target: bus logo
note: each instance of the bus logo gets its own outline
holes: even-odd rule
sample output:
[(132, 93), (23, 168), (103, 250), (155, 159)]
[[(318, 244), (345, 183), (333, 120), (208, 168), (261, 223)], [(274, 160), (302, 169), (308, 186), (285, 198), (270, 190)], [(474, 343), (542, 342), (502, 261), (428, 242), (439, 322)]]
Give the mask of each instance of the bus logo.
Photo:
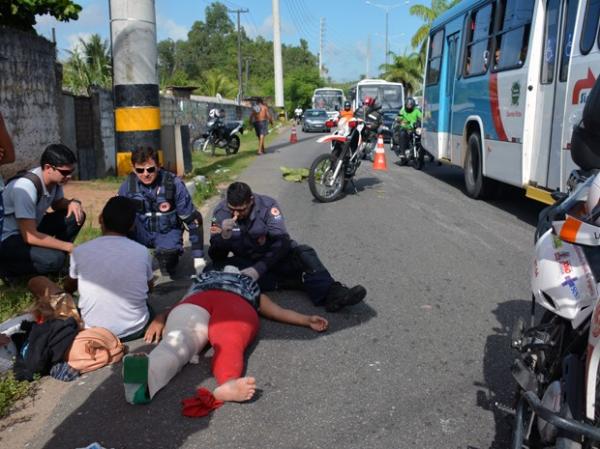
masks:
[(581, 79), (575, 82), (573, 91), (572, 100), (572, 104), (580, 104), (585, 103), (588, 93), (586, 92), (582, 93), (583, 90), (587, 90), (593, 88), (596, 79), (593, 74), (589, 67), (586, 78)]
[(520, 93), (520, 83), (518, 82), (514, 82), (511, 88), (511, 92), (512, 106), (517, 106), (519, 105)]

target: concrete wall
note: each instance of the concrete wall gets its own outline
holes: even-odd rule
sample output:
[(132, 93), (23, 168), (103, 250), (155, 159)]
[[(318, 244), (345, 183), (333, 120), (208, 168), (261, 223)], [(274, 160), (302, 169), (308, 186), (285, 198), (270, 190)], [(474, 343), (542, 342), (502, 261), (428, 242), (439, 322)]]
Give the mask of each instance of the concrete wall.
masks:
[(96, 128), (95, 148), (97, 165), (96, 177), (102, 177), (109, 176), (115, 174), (116, 166), (116, 156), (114, 126), (114, 109), (112, 97), (112, 92), (100, 89), (93, 90), (93, 103), (95, 120), (98, 125)]
[(58, 142), (60, 138), (61, 97), (62, 71), (55, 58), (55, 45), (42, 37), (12, 29), (0, 27), (0, 111), (3, 115), (15, 146), (17, 162), (1, 168), (1, 172), (6, 178), (21, 169), (37, 165), (41, 154), (48, 144)]

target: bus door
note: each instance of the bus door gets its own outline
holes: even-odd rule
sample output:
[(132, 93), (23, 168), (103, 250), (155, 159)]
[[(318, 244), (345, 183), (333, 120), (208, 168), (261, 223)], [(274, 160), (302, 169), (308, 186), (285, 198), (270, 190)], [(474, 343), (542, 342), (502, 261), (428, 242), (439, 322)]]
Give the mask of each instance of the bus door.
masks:
[(456, 78), (456, 71), (458, 48), (459, 33), (457, 32), (448, 36), (446, 42), (447, 46), (446, 59), (445, 64), (447, 69), (447, 73), (445, 87), (445, 93), (446, 107), (442, 108), (445, 117), (440, 121), (447, 124), (448, 134), (448, 139), (442, 147), (440, 157), (451, 160), (451, 149), (455, 147), (457, 140), (460, 146), (461, 137), (453, 135), (452, 116), (453, 115), (454, 93)]
[(539, 111), (542, 115), (541, 125), (538, 131), (538, 139), (540, 151), (538, 160), (534, 164), (534, 179), (539, 186), (555, 189), (560, 187), (561, 137), (566, 100), (568, 68), (573, 42), (573, 36), (578, 0), (547, 0), (546, 4), (540, 85), (541, 103)]

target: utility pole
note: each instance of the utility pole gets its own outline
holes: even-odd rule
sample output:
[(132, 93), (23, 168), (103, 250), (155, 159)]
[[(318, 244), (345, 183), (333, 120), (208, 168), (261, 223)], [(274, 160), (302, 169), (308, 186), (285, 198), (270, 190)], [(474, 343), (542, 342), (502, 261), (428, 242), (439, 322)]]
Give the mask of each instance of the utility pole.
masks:
[(244, 91), (247, 96), (248, 92), (249, 72), (250, 62), (250, 61), (254, 58), (250, 57), (246, 57), (244, 58), (245, 64), (245, 76)]
[(325, 18), (321, 17), (320, 22), (320, 34), (319, 55), (319, 76), (322, 77), (323, 75), (323, 58), (324, 48), (325, 26)]
[(228, 12), (237, 14), (237, 22), (238, 44), (238, 86), (237, 103), (240, 104), (243, 96), (242, 79), (242, 66), (241, 43), (241, 37), (240, 14), (243, 13), (248, 13), (250, 9), (239, 9), (235, 10), (228, 10)]
[(280, 14), (279, 0), (272, 0), (273, 30), (274, 69), (275, 93), (275, 106), (283, 109), (284, 106), (283, 75), (281, 41)]
[(370, 34), (368, 34), (367, 46), (366, 63), (366, 78), (369, 78), (370, 67), (371, 49), (371, 43)]
[(403, 5), (400, 3), (392, 5), (386, 5), (382, 4), (374, 3), (369, 0), (366, 0), (366, 4), (377, 7), (385, 11), (385, 56), (384, 60), (386, 65), (389, 64), (389, 49), (388, 30), (388, 26), (389, 12), (393, 9)]

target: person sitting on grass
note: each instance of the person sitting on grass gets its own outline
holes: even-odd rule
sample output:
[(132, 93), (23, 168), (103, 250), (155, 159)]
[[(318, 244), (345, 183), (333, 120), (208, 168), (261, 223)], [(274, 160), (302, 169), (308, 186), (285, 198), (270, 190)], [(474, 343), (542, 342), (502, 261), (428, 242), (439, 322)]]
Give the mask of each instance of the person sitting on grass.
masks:
[[(153, 278), (150, 255), (144, 246), (126, 237), (134, 225), (136, 210), (134, 202), (126, 197), (111, 197), (106, 204), (99, 218), (103, 235), (76, 247), (71, 255), (69, 275), (64, 282), (64, 290), (69, 293), (80, 292), (78, 305), (85, 328), (102, 327), (107, 329), (123, 341), (130, 341), (142, 337), (153, 316), (147, 301)], [(33, 292), (37, 295), (61, 293), (62, 289), (47, 278), (37, 278)]]
[(237, 268), (228, 266), (224, 272), (216, 271), (204, 272), (195, 278), (187, 296), (167, 314), (158, 315), (146, 331), (145, 340), (149, 343), (160, 341), (157, 347), (148, 354), (129, 354), (124, 359), (123, 374), (126, 400), (133, 404), (147, 403), (197, 354), (210, 342), (214, 350), (211, 369), (219, 386), (211, 393), (205, 389), (198, 389), (198, 397), (185, 400), (183, 413), (187, 416), (203, 416), (226, 401), (244, 402), (252, 398), (256, 390), (256, 381), (254, 377), (241, 377), (244, 370), (244, 352), (257, 335), (259, 324), (259, 314), (267, 318), (289, 324), (308, 327), (318, 332), (326, 331), (329, 322), (319, 315), (306, 315), (280, 307), (259, 291), (258, 285), (248, 276), (240, 273)]

